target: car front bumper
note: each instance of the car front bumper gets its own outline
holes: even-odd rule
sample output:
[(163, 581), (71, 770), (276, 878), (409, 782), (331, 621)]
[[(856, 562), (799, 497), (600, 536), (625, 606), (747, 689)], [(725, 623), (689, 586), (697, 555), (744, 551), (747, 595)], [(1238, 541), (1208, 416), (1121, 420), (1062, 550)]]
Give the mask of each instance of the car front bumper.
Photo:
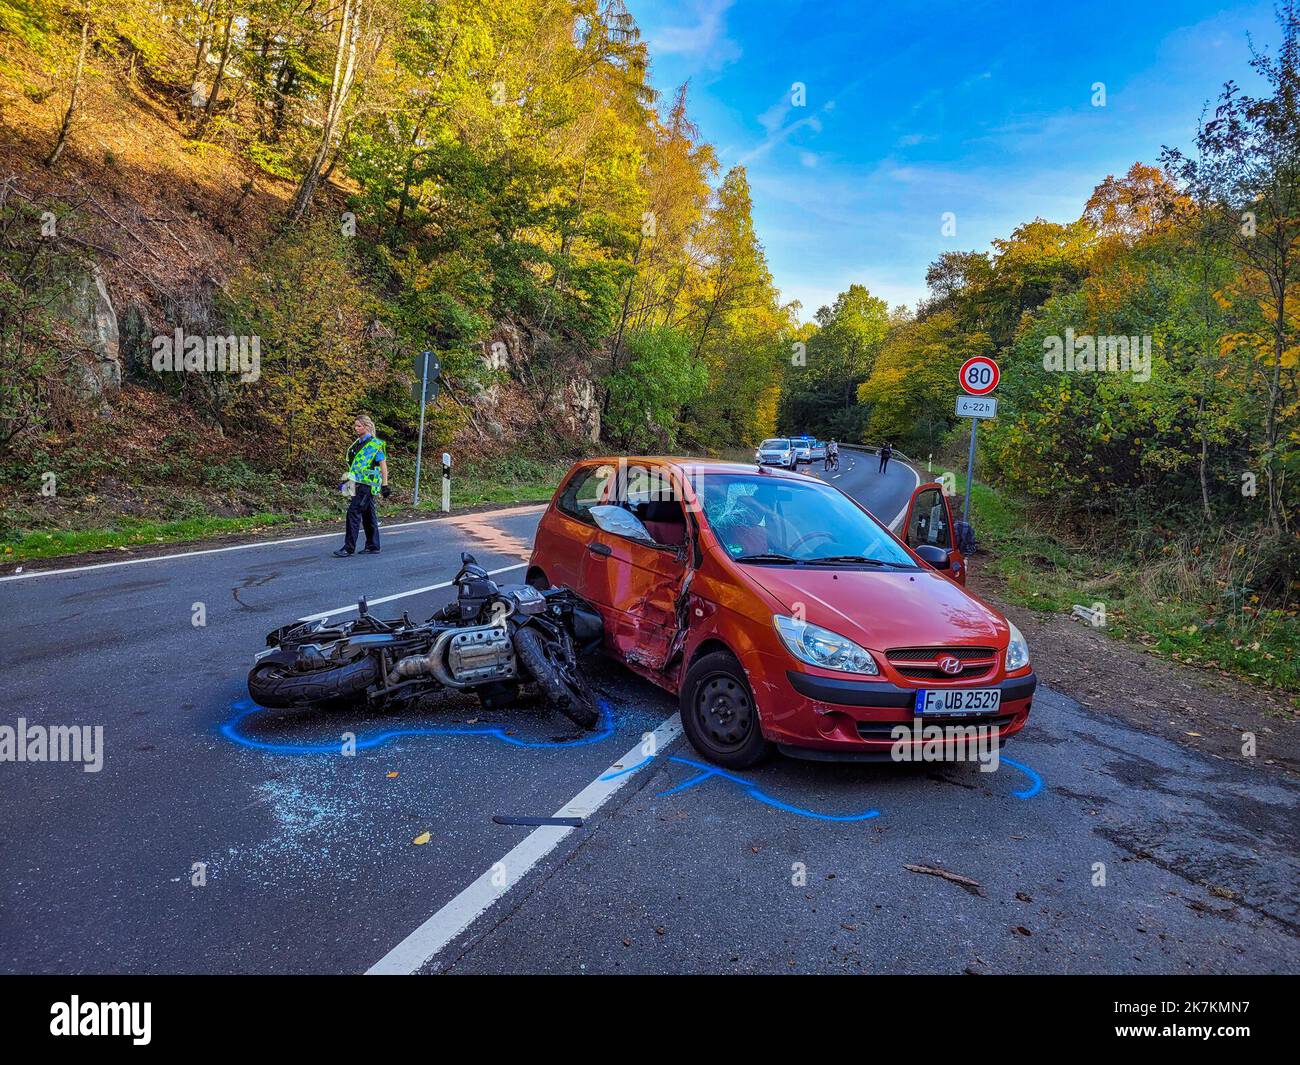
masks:
[[(900, 725), (913, 726), (917, 717), (915, 710), (917, 693), (927, 685), (899, 686), (885, 679), (865, 680), (804, 672), (787, 668), (764, 684), (768, 697), (758, 699), (764, 736), (790, 754), (806, 758), (858, 760), (891, 759), (896, 749), (895, 728)], [(999, 743), (1024, 728), (1038, 681), (1033, 671), (994, 682), (970, 684), (966, 687), (998, 688), (1002, 694), (998, 711), (989, 715), (927, 715), (921, 719), (923, 725), (986, 727), (993, 730), (988, 738)], [(904, 741), (919, 747), (925, 740), (919, 736)], [(953, 688), (957, 685), (929, 685), (930, 690)]]

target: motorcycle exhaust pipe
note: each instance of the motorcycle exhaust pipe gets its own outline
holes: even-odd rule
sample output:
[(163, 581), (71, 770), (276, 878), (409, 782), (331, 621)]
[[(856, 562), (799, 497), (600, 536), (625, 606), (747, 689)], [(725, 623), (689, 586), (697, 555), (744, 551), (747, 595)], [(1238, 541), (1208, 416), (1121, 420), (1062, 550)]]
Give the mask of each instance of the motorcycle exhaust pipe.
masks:
[(396, 662), (388, 678), (389, 684), (396, 684), (403, 678), (411, 678), (430, 675), (447, 687), (460, 689), (471, 686), (458, 680), (452, 676), (445, 663), (446, 647), (457, 630), (449, 629), (439, 635), (428, 654), (421, 656), (408, 656)]

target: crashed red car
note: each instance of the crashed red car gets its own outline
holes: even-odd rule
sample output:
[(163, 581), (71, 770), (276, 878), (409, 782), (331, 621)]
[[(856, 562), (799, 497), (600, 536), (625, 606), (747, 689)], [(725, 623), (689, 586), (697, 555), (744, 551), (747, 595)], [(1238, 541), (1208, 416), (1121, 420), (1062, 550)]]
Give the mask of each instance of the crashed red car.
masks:
[(804, 758), (890, 758), (896, 724), (961, 722), (987, 726), (995, 743), (1023, 728), (1036, 684), (1024, 639), (1012, 623), (963, 588), (966, 562), (953, 542), (950, 506), (938, 484), (920, 484), (909, 503), (902, 542), (860, 504), (831, 485), (804, 475), (733, 463), (654, 457), (589, 459), (572, 467), (539, 524), (528, 576), (533, 585), (564, 585), (589, 601), (604, 617), (605, 649), (635, 672), (679, 696), (683, 726), (694, 747), (717, 764), (735, 768), (755, 764), (775, 748)]

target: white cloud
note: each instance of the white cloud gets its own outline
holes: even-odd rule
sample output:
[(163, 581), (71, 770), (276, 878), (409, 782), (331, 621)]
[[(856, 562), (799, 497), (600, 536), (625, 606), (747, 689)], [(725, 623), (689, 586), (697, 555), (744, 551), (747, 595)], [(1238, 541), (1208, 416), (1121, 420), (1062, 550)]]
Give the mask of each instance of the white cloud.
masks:
[(700, 68), (715, 69), (739, 58), (741, 51), (740, 46), (727, 36), (726, 15), (734, 0), (692, 0), (682, 6), (682, 15), (692, 20), (681, 24), (659, 26), (650, 31), (647, 36), (651, 56), (675, 55), (698, 59)]

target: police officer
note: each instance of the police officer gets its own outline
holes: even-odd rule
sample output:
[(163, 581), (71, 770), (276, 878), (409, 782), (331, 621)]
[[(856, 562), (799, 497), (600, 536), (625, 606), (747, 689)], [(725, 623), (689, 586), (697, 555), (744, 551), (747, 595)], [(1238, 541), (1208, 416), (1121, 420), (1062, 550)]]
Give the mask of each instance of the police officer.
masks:
[[(391, 493), (388, 478), (385, 443), (375, 436), (375, 424), (369, 416), (361, 415), (356, 418), (353, 428), (358, 437), (348, 450), (348, 478), (354, 482), (354, 490), (346, 517), (345, 545), (332, 553), (337, 557), (348, 557), (355, 553), (358, 530), (364, 525), (366, 537), (365, 553), (376, 553), (380, 551), (380, 538), (374, 498), (376, 490), (386, 499)], [(346, 481), (340, 485), (341, 491), (347, 485)]]

